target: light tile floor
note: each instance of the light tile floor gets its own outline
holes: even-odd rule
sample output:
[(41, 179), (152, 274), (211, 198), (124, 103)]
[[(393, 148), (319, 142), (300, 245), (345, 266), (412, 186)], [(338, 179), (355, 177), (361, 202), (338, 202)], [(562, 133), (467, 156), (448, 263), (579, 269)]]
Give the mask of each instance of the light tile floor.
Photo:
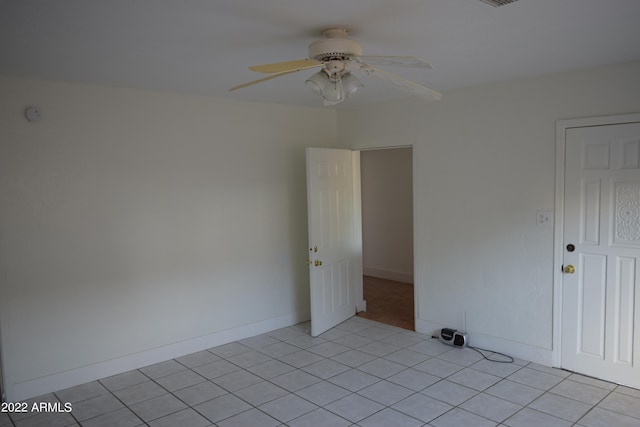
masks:
[(130, 426), (171, 427), (256, 427), (427, 426), (438, 427), (543, 426), (620, 427), (640, 426), (640, 391), (520, 360), (510, 364), (488, 362), (473, 350), (448, 347), (427, 336), (354, 316), (317, 338), (310, 337), (307, 323), (278, 330), (36, 398), (32, 402), (72, 402), (73, 412), (60, 414), (0, 414), (0, 427), (49, 426), (126, 427)]

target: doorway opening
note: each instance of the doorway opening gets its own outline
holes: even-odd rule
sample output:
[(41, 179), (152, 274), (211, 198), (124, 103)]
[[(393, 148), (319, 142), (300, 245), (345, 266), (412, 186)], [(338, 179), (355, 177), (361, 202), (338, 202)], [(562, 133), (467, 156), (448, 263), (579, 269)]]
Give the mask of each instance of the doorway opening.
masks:
[(395, 148), (364, 150), (360, 152), (361, 197), (362, 210), (363, 284), (363, 298), (366, 302), (366, 311), (358, 313), (358, 316), (415, 331), (414, 297), (413, 234), (413, 158), (412, 147)]

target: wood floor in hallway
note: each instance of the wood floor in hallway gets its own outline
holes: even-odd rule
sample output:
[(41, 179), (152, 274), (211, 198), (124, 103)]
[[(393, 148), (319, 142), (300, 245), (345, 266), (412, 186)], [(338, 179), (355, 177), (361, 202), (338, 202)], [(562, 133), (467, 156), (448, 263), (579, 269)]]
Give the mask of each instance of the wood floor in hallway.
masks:
[(383, 323), (400, 327), (410, 330), (415, 330), (414, 311), (414, 288), (412, 284), (368, 276), (363, 276), (363, 292), (367, 307), (367, 311), (358, 313), (359, 317), (370, 319)]

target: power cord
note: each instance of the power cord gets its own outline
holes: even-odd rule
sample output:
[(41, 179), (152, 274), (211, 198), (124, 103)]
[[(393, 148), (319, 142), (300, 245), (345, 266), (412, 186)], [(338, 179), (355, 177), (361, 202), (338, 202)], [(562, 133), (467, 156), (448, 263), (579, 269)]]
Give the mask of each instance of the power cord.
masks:
[[(500, 363), (514, 363), (514, 358), (508, 355), (501, 353), (489, 350), (479, 348), (470, 346), (467, 345), (467, 347), (474, 350), (480, 354), (484, 359), (491, 362)], [(488, 357), (482, 351), (492, 353), (493, 355), (497, 355), (505, 357), (508, 360), (499, 360)]]
[[(486, 360), (491, 362), (500, 363), (514, 363), (514, 358), (508, 355), (502, 353), (475, 347), (467, 345), (467, 347), (477, 352)], [(482, 352), (492, 353), (492, 355), (496, 355), (504, 357), (507, 360), (500, 360), (489, 357)], [(431, 338), (438, 339), (438, 336), (432, 336)]]

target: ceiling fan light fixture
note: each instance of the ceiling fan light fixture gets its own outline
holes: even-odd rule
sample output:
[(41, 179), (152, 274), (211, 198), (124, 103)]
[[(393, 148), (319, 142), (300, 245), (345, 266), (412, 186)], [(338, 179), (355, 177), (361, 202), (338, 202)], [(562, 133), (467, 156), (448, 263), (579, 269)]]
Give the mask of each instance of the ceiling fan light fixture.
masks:
[(342, 84), (345, 95), (348, 97), (356, 92), (360, 88), (364, 86), (358, 79), (349, 72), (342, 77)]
[(306, 86), (310, 88), (316, 95), (322, 96), (325, 106), (335, 105), (345, 100), (349, 94), (354, 92), (363, 85), (353, 76), (349, 76), (352, 77), (345, 80), (348, 84), (348, 93), (343, 85), (344, 76), (345, 77), (351, 74), (349, 73), (342, 77), (338, 74), (331, 75), (324, 69), (309, 77), (305, 82)]
[(329, 78), (325, 72), (322, 70), (309, 77), (305, 82), (306, 86), (310, 88), (316, 95), (322, 95), (324, 88), (329, 81)]
[(322, 94), (324, 100), (334, 103), (338, 103), (344, 101), (346, 98), (341, 79), (329, 79), (325, 85)]

